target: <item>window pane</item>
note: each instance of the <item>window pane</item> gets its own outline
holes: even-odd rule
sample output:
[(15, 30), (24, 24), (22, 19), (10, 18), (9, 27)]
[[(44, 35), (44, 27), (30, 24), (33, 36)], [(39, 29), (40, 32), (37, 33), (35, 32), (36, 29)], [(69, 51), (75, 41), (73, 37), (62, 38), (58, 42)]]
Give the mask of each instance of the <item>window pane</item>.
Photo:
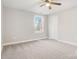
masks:
[(35, 32), (44, 32), (44, 21), (43, 16), (34, 16), (34, 22)]

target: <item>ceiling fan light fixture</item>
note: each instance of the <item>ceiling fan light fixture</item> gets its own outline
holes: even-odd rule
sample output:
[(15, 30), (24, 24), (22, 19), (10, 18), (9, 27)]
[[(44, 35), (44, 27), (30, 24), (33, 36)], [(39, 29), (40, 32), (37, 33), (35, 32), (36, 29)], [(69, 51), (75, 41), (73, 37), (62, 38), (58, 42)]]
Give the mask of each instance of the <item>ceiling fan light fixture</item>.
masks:
[(49, 7), (50, 5), (50, 3), (46, 3), (46, 6)]

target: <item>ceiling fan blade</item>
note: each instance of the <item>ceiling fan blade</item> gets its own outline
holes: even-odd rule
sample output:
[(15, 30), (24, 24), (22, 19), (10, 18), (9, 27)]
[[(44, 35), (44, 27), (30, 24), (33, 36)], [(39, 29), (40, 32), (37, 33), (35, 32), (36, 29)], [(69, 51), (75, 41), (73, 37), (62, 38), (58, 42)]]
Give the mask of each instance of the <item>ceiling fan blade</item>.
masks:
[(46, 4), (42, 4), (42, 5), (39, 6), (41, 7), (45, 5)]
[(49, 3), (56, 5), (61, 5), (61, 3), (51, 2)]
[(49, 0), (45, 0), (45, 2), (49, 2)]
[(41, 0), (44, 2), (49, 2), (49, 0)]

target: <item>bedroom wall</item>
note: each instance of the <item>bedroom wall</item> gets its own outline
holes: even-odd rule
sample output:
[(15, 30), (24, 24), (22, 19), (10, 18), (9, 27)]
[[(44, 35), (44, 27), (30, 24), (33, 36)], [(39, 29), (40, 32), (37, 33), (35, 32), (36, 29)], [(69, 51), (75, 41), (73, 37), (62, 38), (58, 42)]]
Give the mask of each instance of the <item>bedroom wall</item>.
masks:
[(53, 14), (55, 15), (50, 15), (48, 18), (48, 28), (49, 34), (48, 32), (49, 36), (48, 34), (49, 39), (58, 39), (58, 19), (57, 15)]
[(31, 12), (15, 9), (9, 8), (5, 8), (4, 6), (3, 11), (3, 20), (2, 18), (3, 22), (2, 21), (3, 25), (3, 30), (4, 28), (3, 34), (5, 34), (1, 37), (3, 37), (3, 43), (7, 43), (16, 42), (28, 40), (30, 40), (42, 38), (46, 38), (47, 36), (47, 16), (41, 15), (44, 16), (45, 20), (45, 24), (43, 25), (45, 25), (44, 32), (42, 33), (35, 33), (34, 30), (34, 20), (33, 20), (35, 15), (39, 15)]
[(72, 8), (58, 12), (57, 12), (53, 14), (48, 17), (49, 19), (48, 18), (49, 24), (49, 37), (50, 39), (54, 39), (64, 42), (69, 43), (75, 45), (76, 45), (77, 41), (77, 37), (76, 39), (77, 35), (77, 12), (76, 7), (74, 7)]
[(62, 12), (58, 14), (59, 19), (58, 20), (58, 36), (59, 40), (67, 41), (76, 45), (77, 41), (77, 8), (76, 7), (71, 9), (70, 9)]

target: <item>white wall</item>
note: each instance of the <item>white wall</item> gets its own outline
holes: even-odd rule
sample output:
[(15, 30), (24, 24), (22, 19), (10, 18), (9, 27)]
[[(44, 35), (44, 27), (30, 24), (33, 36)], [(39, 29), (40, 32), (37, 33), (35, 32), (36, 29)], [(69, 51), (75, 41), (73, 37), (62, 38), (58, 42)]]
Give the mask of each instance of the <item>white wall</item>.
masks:
[(58, 35), (60, 41), (61, 40), (62, 40), (71, 42), (75, 44), (76, 44), (77, 40), (76, 36), (77, 38), (77, 31), (76, 33), (77, 29), (77, 12), (76, 8), (72, 8), (72, 9), (62, 12), (58, 14), (59, 19), (58, 22), (58, 30), (59, 34), (58, 32), (59, 37)]
[(77, 11), (75, 6), (74, 8), (68, 9), (57, 13), (53, 13), (55, 14), (49, 16), (49, 38), (56, 39), (61, 41), (66, 42), (73, 44), (76, 44), (77, 40), (77, 38), (75, 37), (77, 37), (76, 33), (77, 34), (76, 30), (77, 32), (76, 28), (77, 30), (77, 24), (76, 26), (77, 22), (77, 12), (76, 14)]
[(2, 24), (3, 22), (3, 26), (4, 32), (3, 30), (4, 35), (2, 36), (3, 38), (3, 43), (8, 43), (21, 41), (35, 39), (43, 38), (47, 37), (47, 16), (44, 16), (45, 20), (45, 25), (44, 23), (45, 27), (45, 32), (43, 33), (34, 33), (34, 22), (33, 18), (34, 20), (34, 15), (39, 15), (37, 14), (25, 11), (15, 9), (9, 8), (4, 8), (3, 13), (3, 19), (1, 20), (3, 20)]
[(49, 39), (58, 39), (58, 17), (55, 15), (50, 15), (48, 18), (48, 28), (49, 34), (48, 32), (49, 36)]

